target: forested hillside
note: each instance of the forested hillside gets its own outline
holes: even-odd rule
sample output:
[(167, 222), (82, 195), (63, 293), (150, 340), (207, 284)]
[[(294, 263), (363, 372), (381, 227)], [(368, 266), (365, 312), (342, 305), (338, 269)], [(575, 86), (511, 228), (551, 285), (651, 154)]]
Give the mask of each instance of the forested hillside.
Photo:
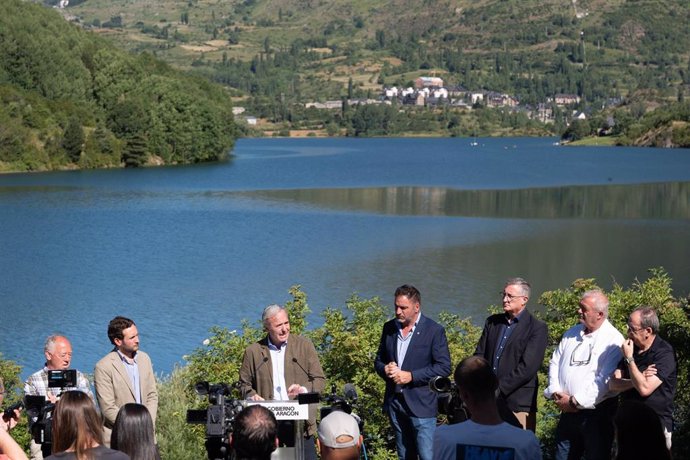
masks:
[(236, 137), (230, 98), (224, 89), (202, 78), (185, 75), (147, 53), (134, 56), (120, 50), (102, 38), (66, 21), (56, 10), (19, 0), (4, 0), (0, 17), (0, 170), (38, 170), (80, 167), (84, 168), (186, 163), (216, 160), (226, 156)]
[[(690, 123), (687, 96), (690, 86), (690, 13), (685, 0), (219, 0), (73, 0), (61, 12), (65, 18), (129, 51), (150, 54), (189, 74), (224, 85), (244, 114), (259, 118), (258, 126), (242, 125), (245, 134), (312, 135), (428, 135), (475, 136), (563, 134), (567, 141), (598, 134), (604, 142), (631, 145), (690, 146)], [(385, 96), (384, 88), (408, 88), (421, 76), (441, 77), (453, 96), (424, 99)], [(33, 0), (48, 7), (58, 0)], [(558, 103), (560, 95), (570, 102)]]
[[(471, 92), (503, 92), (519, 100), (519, 107), (510, 111), (536, 118), (541, 104), (552, 129), (562, 133), (576, 111), (603, 113), (601, 126), (591, 126), (591, 131), (610, 131), (609, 115), (621, 121), (615, 130), (634, 143), (627, 128), (647, 112), (684, 99), (690, 84), (690, 9), (685, 0), (235, 0), (79, 0), (64, 10), (67, 15), (133, 51), (149, 51), (178, 67), (186, 68), (235, 90), (249, 113), (275, 123), (275, 127), (327, 127), (331, 134), (389, 134), (414, 128), (429, 121), (428, 113), (422, 123), (404, 123), (378, 116), (396, 129), (373, 126), (357, 130), (351, 114), (305, 110), (305, 103), (332, 100), (380, 99), (383, 87), (409, 87), (417, 76), (441, 76), (448, 87), (459, 86)], [(464, 135), (512, 134), (506, 127), (505, 116), (470, 116), (466, 109), (459, 118), (435, 112), (430, 131)], [(579, 101), (564, 108), (553, 103), (557, 94), (575, 94)], [(512, 117), (520, 123), (527, 123), (523, 117)], [(532, 125), (526, 131), (539, 132)]]

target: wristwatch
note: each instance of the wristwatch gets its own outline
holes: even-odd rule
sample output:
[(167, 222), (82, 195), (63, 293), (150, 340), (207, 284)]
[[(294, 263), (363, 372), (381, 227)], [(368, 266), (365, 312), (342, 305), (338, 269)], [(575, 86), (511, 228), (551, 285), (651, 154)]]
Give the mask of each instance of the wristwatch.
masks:
[(633, 361), (634, 363), (634, 359), (631, 355), (631, 357), (624, 357), (624, 360), (628, 365), (632, 363)]

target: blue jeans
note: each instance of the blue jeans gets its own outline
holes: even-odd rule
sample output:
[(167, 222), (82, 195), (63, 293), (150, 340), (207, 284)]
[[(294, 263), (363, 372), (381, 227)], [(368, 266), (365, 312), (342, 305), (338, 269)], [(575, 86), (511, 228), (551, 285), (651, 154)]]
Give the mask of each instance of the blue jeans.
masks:
[(426, 418), (414, 417), (405, 403), (399, 398), (393, 398), (390, 404), (389, 413), (390, 420), (395, 433), (397, 454), (399, 460), (416, 460), (418, 455), (420, 460), (432, 460), (433, 454), (433, 438), (436, 425), (436, 417)]
[(611, 450), (614, 434), (613, 418), (617, 408), (616, 398), (611, 398), (602, 402), (594, 409), (589, 410), (585, 409), (574, 413), (562, 413), (556, 429), (556, 460), (579, 460), (584, 456), (584, 460), (609, 460), (611, 456)]

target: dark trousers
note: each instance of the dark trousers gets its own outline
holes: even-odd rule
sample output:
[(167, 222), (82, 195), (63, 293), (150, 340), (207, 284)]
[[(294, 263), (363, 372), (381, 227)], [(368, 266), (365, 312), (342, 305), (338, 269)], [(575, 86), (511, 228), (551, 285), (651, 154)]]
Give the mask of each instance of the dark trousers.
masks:
[(613, 418), (617, 408), (616, 398), (610, 398), (600, 403), (593, 409), (584, 409), (574, 413), (562, 413), (556, 429), (556, 460), (580, 460), (583, 456), (585, 460), (609, 460), (611, 456), (611, 450), (614, 434)]

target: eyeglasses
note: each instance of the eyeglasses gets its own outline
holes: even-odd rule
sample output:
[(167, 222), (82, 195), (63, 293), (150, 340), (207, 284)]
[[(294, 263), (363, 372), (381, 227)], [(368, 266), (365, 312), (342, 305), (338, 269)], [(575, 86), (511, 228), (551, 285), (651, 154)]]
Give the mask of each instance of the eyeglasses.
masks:
[(71, 351), (70, 353), (61, 352), (63, 353), (53, 353), (49, 352), (52, 356), (56, 356), (61, 359), (70, 358), (71, 360), (72, 355)]
[(504, 291), (500, 291), (499, 294), (502, 298), (508, 297), (509, 301), (511, 301), (515, 299), (516, 298), (523, 297), (523, 298), (527, 296), (521, 295), (513, 295)]
[(593, 344), (590, 343), (587, 348), (589, 348), (585, 359), (584, 354), (586, 350), (579, 350), (584, 342), (580, 342), (573, 350), (570, 360), (570, 366), (584, 366), (589, 364), (591, 360), (592, 354)]
[(630, 324), (627, 324), (627, 328), (629, 332), (630, 331), (634, 333), (638, 333), (637, 332), (642, 330), (646, 328), (640, 327), (641, 328), (636, 328)]

